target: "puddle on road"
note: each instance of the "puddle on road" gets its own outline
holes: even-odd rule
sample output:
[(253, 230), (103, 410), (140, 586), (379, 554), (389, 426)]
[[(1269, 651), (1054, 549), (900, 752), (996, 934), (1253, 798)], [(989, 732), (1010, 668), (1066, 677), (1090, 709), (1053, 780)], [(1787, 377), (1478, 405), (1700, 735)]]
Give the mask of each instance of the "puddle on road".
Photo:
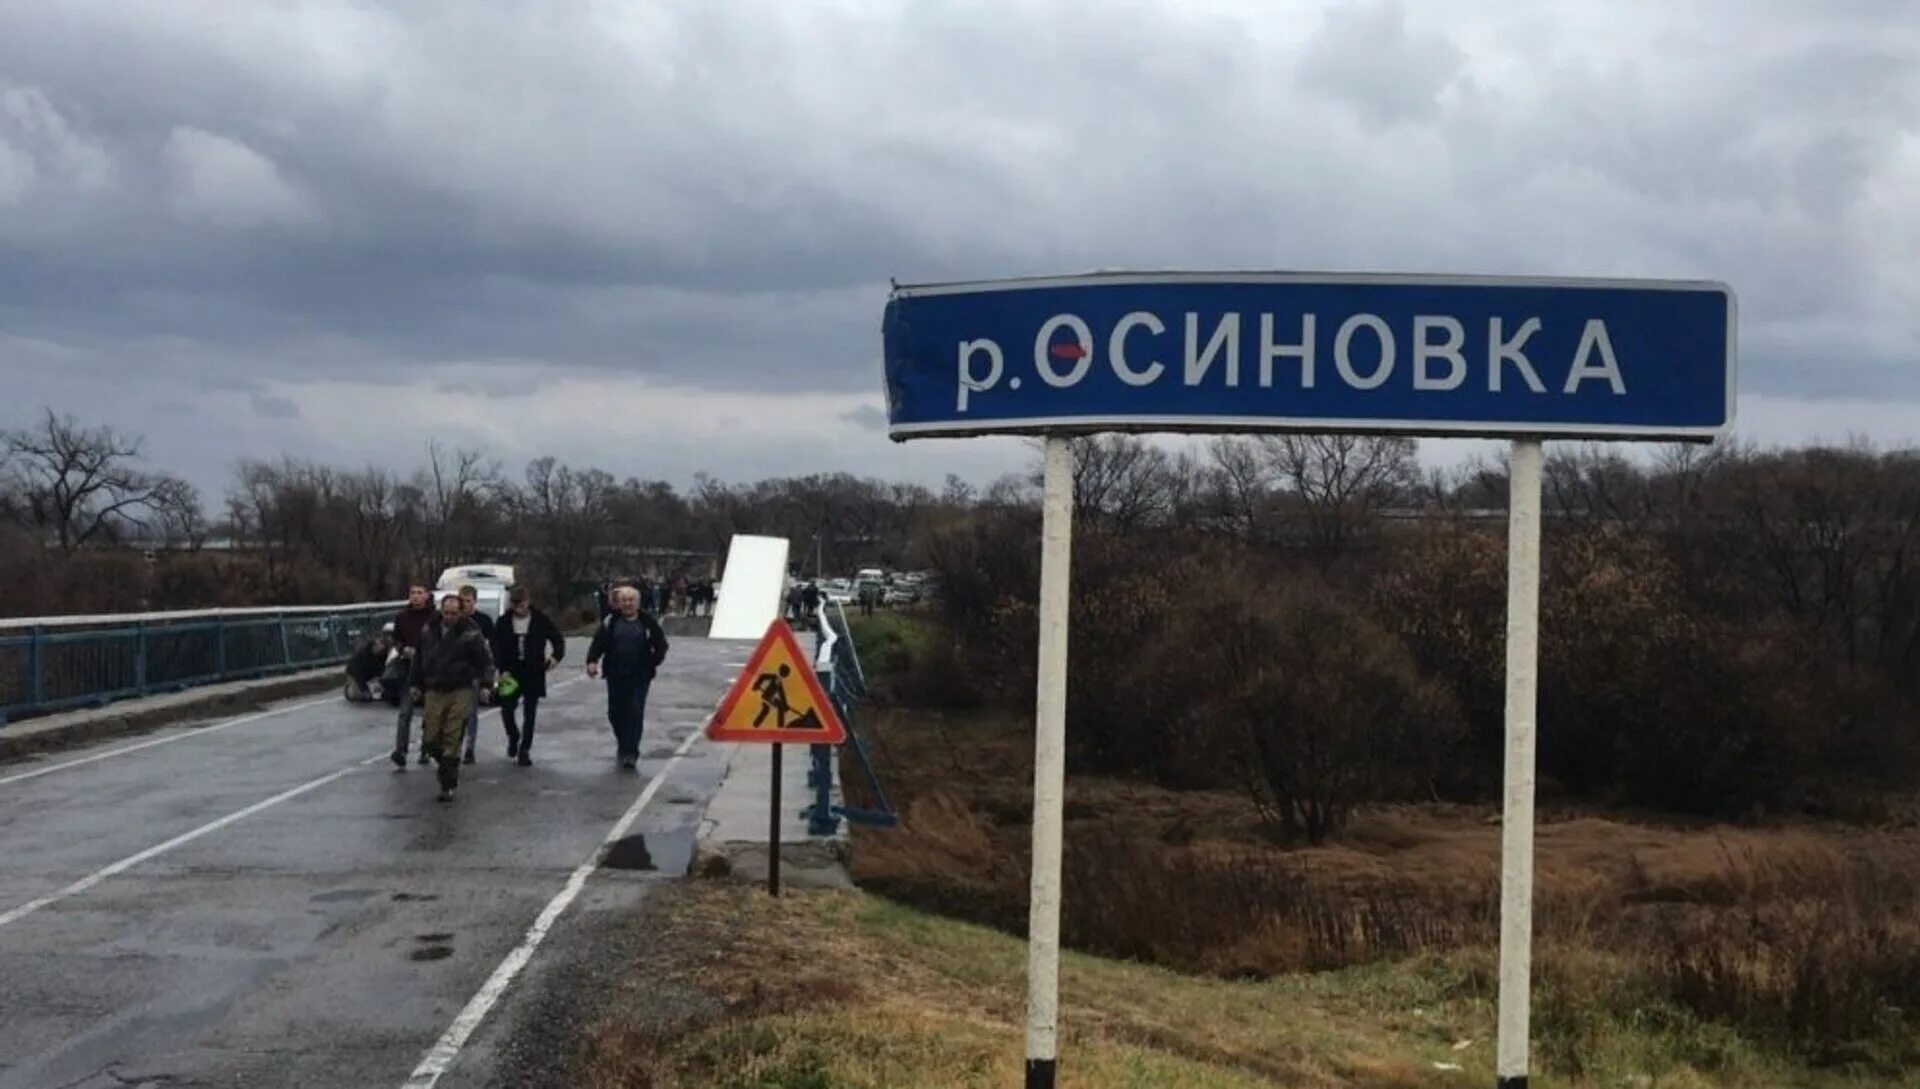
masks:
[(609, 845), (603, 854), (601, 864), (608, 869), (655, 873), (677, 876), (686, 874), (691, 864), (695, 827), (691, 825), (684, 828), (661, 833), (628, 836)]
[(422, 894), (403, 892), (392, 895), (392, 902), (426, 902), (437, 901), (440, 897), (436, 894)]
[(420, 947), (409, 953), (409, 959), (418, 962), (427, 962), (443, 960), (452, 957), (455, 951), (449, 943), (454, 940), (455, 934), (448, 932), (437, 932), (416, 935), (414, 940)]

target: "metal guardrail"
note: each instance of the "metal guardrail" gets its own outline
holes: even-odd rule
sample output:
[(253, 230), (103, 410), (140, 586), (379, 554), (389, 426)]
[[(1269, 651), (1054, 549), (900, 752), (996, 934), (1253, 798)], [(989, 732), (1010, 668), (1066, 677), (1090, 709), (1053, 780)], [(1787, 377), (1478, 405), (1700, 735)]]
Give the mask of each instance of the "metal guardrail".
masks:
[(226, 681), (258, 677), (344, 662), (363, 638), (390, 618), (403, 602), (275, 609), (236, 609), (99, 616), (49, 617), (0, 621), (0, 727), (17, 718)]
[(812, 745), (809, 785), (815, 792), (815, 801), (807, 810), (810, 836), (827, 836), (836, 833), (840, 817), (856, 823), (883, 827), (897, 826), (899, 820), (874, 771), (869, 752), (859, 730), (854, 713), (866, 694), (866, 679), (843, 607), (838, 602), (824, 601), (819, 612), (815, 670), (847, 729), (848, 742), (864, 770), (878, 808), (871, 809), (832, 804), (831, 796), (835, 759), (833, 746)]

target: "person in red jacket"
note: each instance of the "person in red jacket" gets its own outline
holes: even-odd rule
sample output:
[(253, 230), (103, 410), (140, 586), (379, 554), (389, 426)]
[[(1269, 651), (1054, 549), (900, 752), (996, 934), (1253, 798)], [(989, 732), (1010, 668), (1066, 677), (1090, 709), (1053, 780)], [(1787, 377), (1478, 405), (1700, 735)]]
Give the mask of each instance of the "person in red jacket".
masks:
[[(410, 665), (429, 629), (439, 625), (440, 614), (433, 604), (429, 588), (422, 583), (409, 586), (407, 605), (400, 610), (393, 622), (393, 636), (395, 644), (409, 661)], [(397, 722), (395, 746), (390, 758), (398, 768), (406, 768), (412, 723), (418, 707), (410, 689), (401, 699)], [(420, 762), (425, 765), (430, 760), (423, 745)]]

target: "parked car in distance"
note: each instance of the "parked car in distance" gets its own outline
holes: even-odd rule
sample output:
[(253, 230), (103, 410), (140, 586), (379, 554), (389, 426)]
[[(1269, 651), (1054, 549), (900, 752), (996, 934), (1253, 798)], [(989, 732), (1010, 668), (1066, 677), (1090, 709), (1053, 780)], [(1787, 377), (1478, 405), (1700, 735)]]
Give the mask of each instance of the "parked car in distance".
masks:
[(476, 609), (497, 620), (507, 611), (508, 591), (515, 582), (515, 569), (509, 565), (480, 563), (445, 568), (436, 585), (434, 595), (436, 601), (445, 594), (457, 592), (462, 586), (473, 585), (477, 594)]

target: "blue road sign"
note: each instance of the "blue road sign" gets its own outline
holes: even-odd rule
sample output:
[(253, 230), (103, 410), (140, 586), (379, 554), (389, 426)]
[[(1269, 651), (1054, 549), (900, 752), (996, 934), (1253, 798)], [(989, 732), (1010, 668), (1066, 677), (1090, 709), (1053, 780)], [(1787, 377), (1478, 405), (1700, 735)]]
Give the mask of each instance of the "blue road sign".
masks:
[(1734, 415), (1735, 302), (1731, 289), (1719, 283), (1333, 274), (1184, 273), (1116, 274), (895, 288), (886, 310), (883, 333), (891, 437), (1094, 431), (1339, 431), (1450, 435), (1705, 439), (1726, 431)]

